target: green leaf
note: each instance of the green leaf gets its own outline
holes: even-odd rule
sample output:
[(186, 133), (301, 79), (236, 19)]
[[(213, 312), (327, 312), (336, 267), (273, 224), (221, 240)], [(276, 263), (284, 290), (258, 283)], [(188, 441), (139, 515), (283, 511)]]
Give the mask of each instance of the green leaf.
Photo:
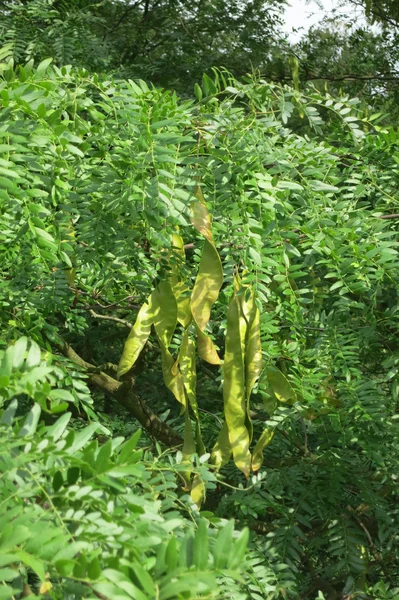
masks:
[(74, 454), (84, 447), (89, 440), (93, 435), (101, 426), (97, 423), (92, 423), (75, 434), (74, 440), (71, 446), (65, 450), (70, 455)]
[(10, 587), (5, 585), (1, 585), (0, 588), (0, 600), (10, 600), (13, 598), (13, 594), (15, 593), (14, 589)]
[(32, 435), (35, 433), (39, 420), (41, 412), (41, 408), (38, 404), (34, 404), (31, 410), (28, 414), (24, 421), (23, 427), (21, 429), (19, 433), (19, 437), (24, 437)]
[(132, 565), (132, 568), (141, 586), (143, 591), (150, 597), (154, 597), (156, 592), (155, 593), (155, 588), (154, 583), (149, 573), (140, 565), (137, 562)]
[(303, 186), (295, 182), (289, 181), (285, 181), (279, 180), (277, 184), (277, 189), (285, 190), (285, 189), (289, 190), (298, 191), (303, 191)]
[(110, 458), (112, 453), (112, 441), (110, 438), (106, 443), (102, 445), (99, 451), (95, 464), (95, 469), (97, 473), (101, 473), (105, 472), (108, 468), (110, 462)]
[(141, 436), (141, 431), (139, 428), (130, 438), (130, 439), (125, 442), (121, 445), (119, 449), (118, 460), (118, 464), (128, 462), (139, 441)]
[(199, 103), (201, 101), (202, 97), (202, 90), (198, 83), (195, 83), (194, 88), (194, 93)]
[(204, 92), (204, 95), (207, 97), (214, 95), (217, 93), (217, 89), (214, 83), (210, 78), (209, 76), (204, 73), (202, 77), (202, 88)]
[(1, 582), (8, 581), (12, 581), (18, 577), (19, 573), (17, 570), (9, 568), (4, 568), (0, 569), (0, 580)]
[(178, 563), (177, 540), (173, 535), (167, 545), (165, 555), (165, 563), (169, 572), (173, 572), (176, 568)]
[(24, 363), (26, 350), (27, 350), (28, 340), (26, 337), (20, 337), (14, 346), (13, 367), (15, 369), (20, 369)]
[(34, 556), (24, 551), (25, 550), (18, 550), (14, 551), (16, 558), (22, 562), (31, 569), (37, 574), (41, 581), (44, 581), (45, 579), (46, 570), (45, 563)]
[(204, 519), (200, 519), (194, 540), (194, 547), (193, 552), (194, 564), (197, 569), (203, 570), (207, 567), (208, 561), (209, 544), (208, 537), (208, 529), (206, 521)]
[(56, 471), (56, 472), (53, 477), (52, 485), (55, 492), (58, 492), (64, 484), (64, 480), (61, 471)]
[(36, 74), (43, 76), (49, 66), (53, 60), (52, 58), (48, 58), (39, 63), (39, 64), (36, 69)]
[(246, 526), (241, 532), (239, 537), (234, 543), (229, 561), (228, 568), (233, 569), (242, 567), (248, 548), (249, 536), (249, 530)]
[(68, 412), (63, 415), (51, 426), (47, 430), (47, 435), (56, 441), (61, 437), (65, 430), (70, 420), (72, 413)]
[(100, 577), (101, 573), (101, 566), (98, 557), (96, 557), (92, 559), (92, 560), (89, 564), (87, 570), (88, 577), (92, 580), (96, 580)]
[(27, 368), (31, 368), (40, 364), (41, 358), (41, 351), (39, 346), (33, 341), (30, 342), (30, 347), (26, 360), (26, 366)]
[(234, 521), (232, 518), (220, 531), (216, 540), (213, 551), (214, 557), (215, 567), (218, 569), (222, 569), (228, 566), (228, 560), (231, 552), (233, 540), (232, 538), (234, 527)]
[(13, 422), (18, 406), (18, 401), (19, 400), (15, 399), (10, 402), (10, 403), (7, 408), (4, 412), (1, 418), (0, 423), (2, 423), (11, 426)]
[(335, 186), (326, 183), (318, 180), (314, 180), (309, 182), (309, 186), (315, 191), (332, 192), (338, 192), (339, 188)]

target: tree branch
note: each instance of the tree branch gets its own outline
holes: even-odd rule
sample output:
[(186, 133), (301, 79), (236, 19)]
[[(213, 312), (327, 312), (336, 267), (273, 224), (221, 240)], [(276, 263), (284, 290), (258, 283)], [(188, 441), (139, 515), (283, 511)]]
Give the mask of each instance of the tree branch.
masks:
[(103, 38), (103, 42), (106, 38), (108, 34), (109, 36), (110, 34), (115, 32), (131, 11), (142, 3), (142, 0), (138, 0), (138, 1), (133, 4), (134, 5), (129, 5), (126, 9), (122, 14), (115, 25), (108, 30), (104, 35)]
[[(387, 14), (376, 9), (374, 5), (372, 4), (370, 8), (370, 12), (374, 17), (374, 19), (379, 21), (383, 21), (387, 23), (396, 28), (399, 24), (395, 19), (390, 18)], [(362, 7), (364, 9), (365, 7), (365, 3), (360, 1), (354, 0), (350, 0), (350, 3), (356, 6)]]
[(99, 319), (111, 321), (121, 324), (130, 329), (132, 328), (132, 324), (126, 320), (114, 316), (108, 315), (101, 315), (97, 313), (90, 309), (89, 311), (90, 315), (97, 319)]
[(383, 219), (399, 219), (399, 214), (393, 214), (395, 213), (391, 214), (382, 215), (378, 218)]
[(182, 442), (181, 436), (172, 428), (167, 424), (159, 419), (153, 412), (149, 406), (133, 391), (131, 383), (121, 383), (112, 377), (103, 372), (98, 372), (97, 368), (80, 357), (66, 341), (57, 336), (58, 340), (50, 339), (50, 341), (62, 354), (76, 364), (84, 368), (87, 372), (90, 383), (103, 392), (111, 395), (134, 417), (135, 417), (154, 439), (158, 440), (171, 447), (176, 446), (181, 446)]
[[(392, 72), (369, 75), (364, 75), (348, 74), (336, 76), (320, 75), (316, 75), (301, 77), (302, 81), (312, 81), (323, 80), (332, 82), (349, 81), (371, 81), (375, 80), (384, 82), (385, 81), (399, 81), (399, 72)], [(272, 77), (270, 78), (279, 81), (292, 81), (292, 77)]]

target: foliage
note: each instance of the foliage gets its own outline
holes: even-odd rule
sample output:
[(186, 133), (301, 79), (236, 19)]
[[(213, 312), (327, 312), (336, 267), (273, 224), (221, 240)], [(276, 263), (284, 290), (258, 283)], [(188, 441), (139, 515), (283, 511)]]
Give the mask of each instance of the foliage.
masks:
[(23, 64), (32, 57), (37, 61), (52, 56), (58, 65), (74, 64), (101, 71), (112, 69), (129, 76), (149, 78), (155, 83), (188, 91), (204, 71), (221, 64), (237, 73), (247, 73), (250, 63), (257, 67), (269, 57), (278, 43), (281, 11), (286, 3), (275, 0), (253, 0), (243, 3), (236, 0), (197, 0), (193, 1), (145, 0), (135, 2), (111, 0), (102, 2), (75, 0), (35, 0), (27, 2), (0, 2), (0, 39), (2, 43), (12, 43), (14, 60)]
[[(376, 21), (387, 27), (391, 27), (391, 26), (399, 23), (399, 15), (397, 3), (393, 0), (361, 0), (361, 4), (364, 6), (367, 17), (372, 21)], [(357, 0), (348, 0), (354, 4), (360, 5)]]
[[(209, 489), (204, 509), (236, 519), (254, 530), (243, 588), (238, 592), (253, 598), (345, 596), (394, 598), (398, 588), (397, 545), (398, 529), (397, 497), (398, 447), (397, 410), (399, 373), (397, 228), (398, 132), (364, 100), (333, 96), (309, 86), (306, 92), (253, 77), (237, 81), (227, 71), (215, 70), (195, 86), (196, 100), (185, 100), (140, 81), (113, 79), (70, 67), (51, 67), (50, 62), (14, 67), (7, 48), (3, 50), (1, 91), (1, 264), (0, 311), (3, 349), (22, 335), (31, 337), (6, 351), (0, 388), (7, 403), (15, 393), (31, 396), (50, 420), (63, 401), (93, 421), (104, 393), (113, 397), (147, 428), (150, 435), (178, 445), (186, 423), (162, 382), (162, 342), (176, 362), (186, 326), (181, 322), (170, 335), (156, 320), (120, 370), (121, 383), (114, 376), (130, 328), (135, 344), (148, 297), (174, 276), (189, 298), (205, 271), (203, 257), (210, 249), (192, 218), (200, 197), (211, 215), (213, 248), (221, 258), (223, 285), (218, 285), (213, 302), (198, 303), (206, 312), (202, 332), (212, 341), (224, 368), (196, 359), (198, 410), (204, 444), (211, 449), (220, 434), (230, 373), (226, 364), (239, 346), (232, 334), (241, 298), (233, 283), (237, 272), (259, 308), (263, 365), (248, 408), (255, 432), (250, 451), (263, 462), (262, 471), (246, 480), (230, 461), (218, 473), (185, 456), (167, 466), (173, 502), (198, 519), (198, 510), (176, 485), (176, 475), (200, 474)], [(24, 454), (5, 453), (10, 461), (24, 459), (37, 464), (48, 494), (53, 477), (53, 444), (41, 428)], [(108, 460), (115, 466), (119, 458), (117, 443), (96, 447), (89, 440), (75, 455), (60, 447), (62, 465), (92, 471), (103, 448), (114, 448)], [(134, 471), (129, 482), (144, 494), (164, 493), (150, 479), (163, 468), (150, 452), (140, 459), (140, 478)], [(122, 521), (120, 527), (150, 527), (144, 514), (138, 517), (114, 510), (121, 496), (96, 478), (98, 489), (111, 503), (107, 523)], [(143, 550), (144, 569), (159, 586), (154, 564), (155, 544)], [(93, 405), (75, 395), (72, 386), (82, 378), (93, 390)], [(72, 501), (61, 486), (54, 494), (66, 515)], [(75, 373), (66, 384), (71, 398), (54, 395), (70, 368)], [(233, 583), (218, 571), (221, 596)], [(6, 435), (21, 445), (18, 422)], [(94, 513), (101, 498), (81, 498)], [(101, 553), (105, 561), (119, 553), (108, 548)], [(178, 525), (180, 534), (191, 528), (186, 520)], [(35, 380), (29, 369), (45, 369)], [(168, 520), (166, 512), (156, 509), (162, 523)], [(36, 344), (54, 356), (39, 355)], [(162, 529), (161, 546), (171, 533)], [(206, 566), (213, 575), (212, 553)], [(59, 574), (58, 565), (45, 565)], [(106, 562), (99, 569), (115, 569)], [(214, 265), (206, 276), (216, 275)]]
[[(235, 579), (239, 580), (248, 538), (247, 529), (239, 535), (233, 531), (233, 522), (216, 518), (210, 513), (202, 518), (189, 498), (179, 495), (176, 479), (186, 467), (158, 449), (156, 455), (147, 449), (137, 449), (140, 431), (125, 441), (123, 437), (109, 438), (100, 445), (95, 437), (96, 431), (104, 429), (96, 422), (78, 430), (68, 427), (72, 413), (67, 412), (50, 425), (39, 425), (40, 407), (36, 403), (23, 420), (14, 418), (18, 403), (14, 398), (3, 413), (0, 425), (1, 446), (0, 469), (2, 474), (0, 486), (0, 579), (3, 583), (0, 594), (4, 599), (21, 594), (32, 598), (50, 593), (52, 598), (107, 598), (118, 599), (171, 598), (224, 597), (243, 598)], [(23, 378), (34, 378), (38, 367), (28, 357), (24, 364), (18, 367)], [(210, 482), (215, 477), (204, 467), (199, 464), (193, 468)], [(9, 398), (20, 394), (20, 386), (12, 383), (8, 391)], [(8, 361), (9, 354), (3, 356), (2, 370)], [(17, 352), (23, 345), (19, 341), (14, 348)]]
[[(293, 50), (298, 60), (299, 78), (304, 82), (311, 80), (321, 89), (327, 87), (333, 95), (359, 95), (380, 110), (385, 103), (385, 111), (390, 113), (390, 122), (394, 123), (396, 119), (398, 100), (397, 90), (398, 32), (397, 27), (384, 28), (377, 26), (371, 27), (363, 23), (359, 25), (359, 11), (352, 12), (348, 3), (340, 10), (347, 10), (344, 20), (337, 18), (336, 14), (324, 18), (322, 22), (315, 26), (294, 46)], [(289, 78), (288, 68), (285, 64), (285, 76)]]

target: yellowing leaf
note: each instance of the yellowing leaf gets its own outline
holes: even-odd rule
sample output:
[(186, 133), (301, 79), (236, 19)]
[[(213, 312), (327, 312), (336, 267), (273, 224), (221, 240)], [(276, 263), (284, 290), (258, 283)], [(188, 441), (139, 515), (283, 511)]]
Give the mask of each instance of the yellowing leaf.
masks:
[(193, 434), (192, 429), (191, 420), (189, 416), (189, 411), (187, 410), (185, 414), (185, 420), (184, 439), (182, 451), (183, 459), (188, 459), (196, 452), (196, 448)]
[(198, 185), (195, 192), (198, 202), (194, 202), (191, 206), (191, 221), (194, 227), (213, 245), (213, 237), (211, 227), (211, 221), (208, 209), (207, 209), (204, 198), (201, 188)]
[(191, 422), (189, 415), (189, 411), (186, 409), (185, 416), (185, 423), (183, 443), (182, 453), (183, 457), (183, 463), (187, 463), (187, 471), (182, 472), (181, 476), (184, 482), (184, 488), (187, 492), (191, 487), (191, 476), (192, 470), (190, 461), (190, 457), (195, 453), (196, 447), (192, 431), (192, 427)]
[(241, 320), (240, 305), (235, 293), (230, 301), (227, 319), (227, 326), (224, 365), (224, 383), (223, 387), (224, 409), (234, 461), (237, 467), (248, 477), (250, 472), (251, 458), (249, 450), (250, 436), (246, 424), (247, 416), (245, 378), (245, 368), (241, 337), (243, 329)]
[(218, 298), (219, 292), (223, 282), (223, 270), (219, 255), (215, 247), (212, 235), (210, 218), (208, 210), (204, 202), (201, 189), (197, 187), (196, 194), (199, 201), (192, 205), (192, 222), (195, 228), (206, 238), (201, 258), (198, 272), (191, 297), (191, 311), (196, 327), (198, 338), (198, 352), (200, 357), (212, 364), (222, 364), (212, 341), (205, 332), (205, 328), (209, 321), (212, 307)]
[(166, 387), (172, 392), (176, 399), (182, 406), (182, 412), (184, 412), (186, 405), (186, 396), (183, 379), (182, 375), (174, 358), (167, 348), (163, 344), (161, 340), (159, 339), (162, 357), (162, 364), (163, 376)]
[(274, 430), (266, 427), (259, 438), (258, 442), (257, 442), (253, 452), (252, 463), (252, 471), (258, 471), (263, 461), (263, 452), (264, 448), (268, 446), (272, 440), (274, 435)]
[(179, 234), (172, 234), (172, 242), (173, 254), (170, 259), (171, 267), (171, 275), (169, 279), (171, 286), (177, 302), (178, 313), (177, 318), (178, 322), (182, 324), (185, 329), (188, 327), (191, 322), (192, 318), (190, 307), (190, 301), (189, 288), (186, 281), (181, 279), (181, 267), (185, 261), (184, 244), (183, 240)]
[(273, 366), (268, 366), (266, 369), (266, 375), (271, 388), (272, 388), (274, 394), (279, 401), (288, 403), (293, 404), (297, 399), (296, 393), (287, 379), (284, 375), (280, 370)]
[(189, 335), (188, 329), (186, 330), (183, 336), (182, 342), (179, 354), (179, 366), (183, 379), (185, 391), (196, 420), (196, 451), (199, 456), (201, 456), (206, 453), (206, 450), (202, 440), (200, 428), (198, 405), (196, 395), (196, 383), (197, 379), (196, 372), (196, 357), (194, 340)]
[(245, 356), (246, 376), (246, 387), (247, 397), (249, 398), (255, 383), (260, 375), (262, 367), (262, 353), (260, 335), (260, 312), (255, 302), (255, 295), (252, 290), (249, 300), (243, 303), (243, 307), (244, 315), (248, 323), (246, 339), (246, 352)]
[(202, 456), (207, 453), (206, 452), (206, 448), (203, 442), (201, 434), (200, 424), (199, 417), (196, 422), (196, 449), (198, 456)]
[(213, 464), (219, 469), (229, 462), (232, 453), (228, 429), (226, 422), (224, 422), (220, 431), (217, 441), (212, 449), (210, 461), (212, 465)]
[(265, 409), (269, 416), (273, 415), (277, 407), (278, 403), (277, 399), (273, 392), (271, 387), (270, 387), (266, 390), (267, 394), (268, 395), (263, 397), (263, 404)]
[(196, 474), (193, 481), (191, 490), (190, 495), (192, 499), (196, 504), (200, 508), (205, 498), (205, 492), (206, 490), (205, 485), (198, 474)]
[(75, 282), (76, 274), (76, 268), (72, 268), (70, 269), (66, 269), (64, 270), (65, 278), (69, 286), (73, 287)]
[(209, 336), (204, 333), (196, 326), (198, 349), (198, 353), (201, 358), (210, 364), (219, 365), (221, 364), (221, 360), (218, 354), (215, 346), (213, 342)]
[(241, 345), (241, 351), (244, 368), (245, 403), (246, 416), (245, 417), (245, 425), (248, 431), (249, 439), (249, 443), (251, 443), (253, 434), (253, 425), (250, 417), (249, 402), (249, 397), (250, 393), (247, 392), (246, 369), (246, 351), (247, 345), (248, 323), (247, 316), (245, 313), (246, 301), (245, 297), (248, 290), (249, 289), (241, 287), (241, 283), (240, 278), (236, 275), (234, 278), (234, 285), (235, 295), (238, 306), (238, 322), (239, 334)]
[(183, 238), (178, 234), (177, 233), (173, 233), (171, 237), (172, 245), (172, 247), (175, 253), (179, 256), (182, 261), (185, 259), (184, 244)]
[(135, 363), (139, 355), (146, 343), (150, 334), (152, 325), (154, 321), (154, 308), (152, 302), (152, 296), (150, 296), (147, 303), (143, 304), (137, 316), (136, 322), (132, 328), (126, 341), (118, 367), (117, 376), (119, 378), (129, 371)]
[(52, 588), (53, 587), (50, 581), (46, 581), (41, 584), (39, 591), (40, 594), (45, 594), (49, 592)]
[(251, 442), (253, 434), (253, 428), (250, 416), (250, 396), (255, 383), (260, 375), (262, 367), (262, 354), (260, 336), (260, 313), (255, 302), (255, 293), (251, 290), (249, 297), (246, 299), (244, 298), (241, 304), (243, 315), (247, 323), (245, 343), (245, 368), (246, 390), (246, 402), (247, 418), (246, 422)]
[(194, 414), (197, 419), (199, 418), (196, 394), (196, 383), (197, 379), (196, 372), (196, 364), (195, 343), (189, 336), (188, 330), (186, 330), (183, 336), (179, 354), (179, 365), (183, 380), (187, 396)]
[(157, 335), (161, 343), (167, 348), (169, 347), (171, 340), (177, 324), (177, 303), (170, 282), (166, 281), (159, 284), (152, 294), (152, 302), (154, 310), (154, 324)]
[(214, 246), (206, 240), (200, 260), (199, 269), (192, 293), (191, 300), (191, 308), (193, 316), (199, 328), (203, 331), (209, 320), (212, 306), (217, 300), (223, 281), (223, 272), (220, 258)]

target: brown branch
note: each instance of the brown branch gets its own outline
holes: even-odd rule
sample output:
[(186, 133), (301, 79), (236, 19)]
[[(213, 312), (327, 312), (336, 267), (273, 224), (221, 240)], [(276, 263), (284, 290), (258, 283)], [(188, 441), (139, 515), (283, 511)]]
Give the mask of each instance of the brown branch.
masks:
[(379, 217), (377, 218), (384, 219), (399, 219), (399, 214), (385, 214), (387, 215), (382, 215)]
[(85, 586), (89, 587), (94, 595), (101, 600), (110, 600), (109, 597), (93, 589), (93, 585), (88, 582), (82, 582)]
[(326, 80), (334, 82), (337, 81), (351, 80), (356, 81), (369, 81), (376, 80), (387, 81), (391, 81), (399, 80), (399, 72), (389, 72), (387, 73), (376, 74), (370, 75), (364, 75), (348, 74), (340, 76), (333, 77), (325, 76), (313, 76), (305, 78), (308, 80)]
[(131, 384), (121, 383), (112, 377), (103, 372), (98, 372), (98, 368), (82, 359), (66, 341), (57, 336), (57, 341), (50, 339), (51, 343), (66, 357), (76, 364), (82, 367), (87, 371), (89, 382), (103, 392), (112, 395), (131, 415), (137, 419), (140, 423), (152, 436), (166, 445), (172, 447), (182, 445), (182, 438), (177, 432), (166, 423), (160, 420), (158, 416), (154, 414), (150, 407), (133, 391)]
[(95, 310), (90, 309), (89, 311), (90, 315), (97, 319), (99, 319), (111, 321), (121, 324), (130, 329), (132, 328), (132, 324), (129, 322), (123, 319), (114, 316), (106, 315), (101, 315), (95, 312), (93, 311)]
[[(304, 76), (300, 77), (302, 81), (314, 81), (323, 80), (332, 82), (349, 81), (371, 81), (375, 80), (380, 81), (399, 81), (399, 72), (389, 72), (387, 73), (376, 74), (370, 75), (364, 75), (348, 74), (337, 76), (320, 75)], [(288, 82), (292, 81), (292, 77), (271, 77), (271, 79), (278, 81)]]

